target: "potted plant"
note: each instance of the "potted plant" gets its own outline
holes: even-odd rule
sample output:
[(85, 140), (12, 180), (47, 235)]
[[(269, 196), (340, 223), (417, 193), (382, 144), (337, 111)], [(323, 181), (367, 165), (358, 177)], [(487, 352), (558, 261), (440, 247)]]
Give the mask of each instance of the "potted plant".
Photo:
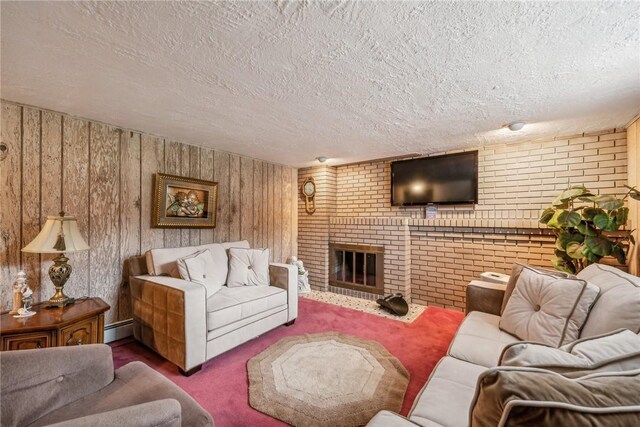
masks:
[(622, 199), (611, 195), (596, 195), (583, 186), (572, 186), (564, 191), (552, 202), (552, 206), (547, 208), (542, 212), (539, 221), (553, 230), (556, 237), (555, 246), (555, 256), (551, 261), (557, 270), (575, 274), (591, 263), (597, 263), (604, 257), (612, 256), (622, 265), (626, 265), (628, 251), (630, 244), (635, 244), (633, 237), (630, 232), (624, 230), (628, 218), (629, 208), (624, 206), (626, 198), (630, 196), (635, 199), (639, 192), (630, 186), (626, 195)]

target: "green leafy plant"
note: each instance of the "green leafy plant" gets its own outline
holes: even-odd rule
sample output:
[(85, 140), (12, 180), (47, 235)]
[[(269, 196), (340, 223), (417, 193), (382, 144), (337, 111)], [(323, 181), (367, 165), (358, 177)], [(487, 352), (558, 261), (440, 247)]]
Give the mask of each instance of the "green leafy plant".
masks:
[(591, 263), (597, 263), (604, 257), (613, 256), (620, 264), (625, 265), (630, 244), (636, 244), (630, 232), (625, 232), (624, 228), (627, 222), (629, 210), (625, 205), (625, 200), (630, 195), (634, 196), (638, 195), (638, 191), (634, 188), (629, 187), (627, 194), (621, 199), (611, 195), (596, 195), (583, 186), (572, 186), (564, 191), (552, 202), (552, 206), (547, 208), (542, 212), (539, 221), (553, 230), (556, 236), (555, 247), (555, 256), (551, 261), (557, 270), (575, 274)]

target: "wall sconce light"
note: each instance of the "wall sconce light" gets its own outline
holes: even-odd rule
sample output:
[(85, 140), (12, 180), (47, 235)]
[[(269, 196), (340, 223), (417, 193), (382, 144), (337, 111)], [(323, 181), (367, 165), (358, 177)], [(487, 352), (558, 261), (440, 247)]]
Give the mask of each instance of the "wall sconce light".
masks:
[(4, 143), (0, 143), (0, 161), (4, 160), (7, 156), (8, 152), (8, 148), (6, 144)]

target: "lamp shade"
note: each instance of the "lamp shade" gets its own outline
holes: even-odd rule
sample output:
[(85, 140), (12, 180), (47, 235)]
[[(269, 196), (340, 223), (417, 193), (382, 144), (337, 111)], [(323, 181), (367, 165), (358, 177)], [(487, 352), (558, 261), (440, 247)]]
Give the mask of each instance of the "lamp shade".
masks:
[(32, 242), (22, 249), (23, 252), (36, 253), (67, 253), (90, 250), (90, 248), (82, 237), (78, 228), (76, 217), (65, 215), (63, 211), (60, 216), (48, 216), (45, 225), (41, 231)]

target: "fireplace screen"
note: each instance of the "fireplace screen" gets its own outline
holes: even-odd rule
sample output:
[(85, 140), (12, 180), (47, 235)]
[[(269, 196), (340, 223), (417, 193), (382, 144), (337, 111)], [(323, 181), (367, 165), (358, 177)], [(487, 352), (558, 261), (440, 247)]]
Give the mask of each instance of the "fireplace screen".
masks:
[(380, 246), (337, 244), (330, 244), (330, 284), (333, 286), (379, 294), (384, 294), (384, 248)]

